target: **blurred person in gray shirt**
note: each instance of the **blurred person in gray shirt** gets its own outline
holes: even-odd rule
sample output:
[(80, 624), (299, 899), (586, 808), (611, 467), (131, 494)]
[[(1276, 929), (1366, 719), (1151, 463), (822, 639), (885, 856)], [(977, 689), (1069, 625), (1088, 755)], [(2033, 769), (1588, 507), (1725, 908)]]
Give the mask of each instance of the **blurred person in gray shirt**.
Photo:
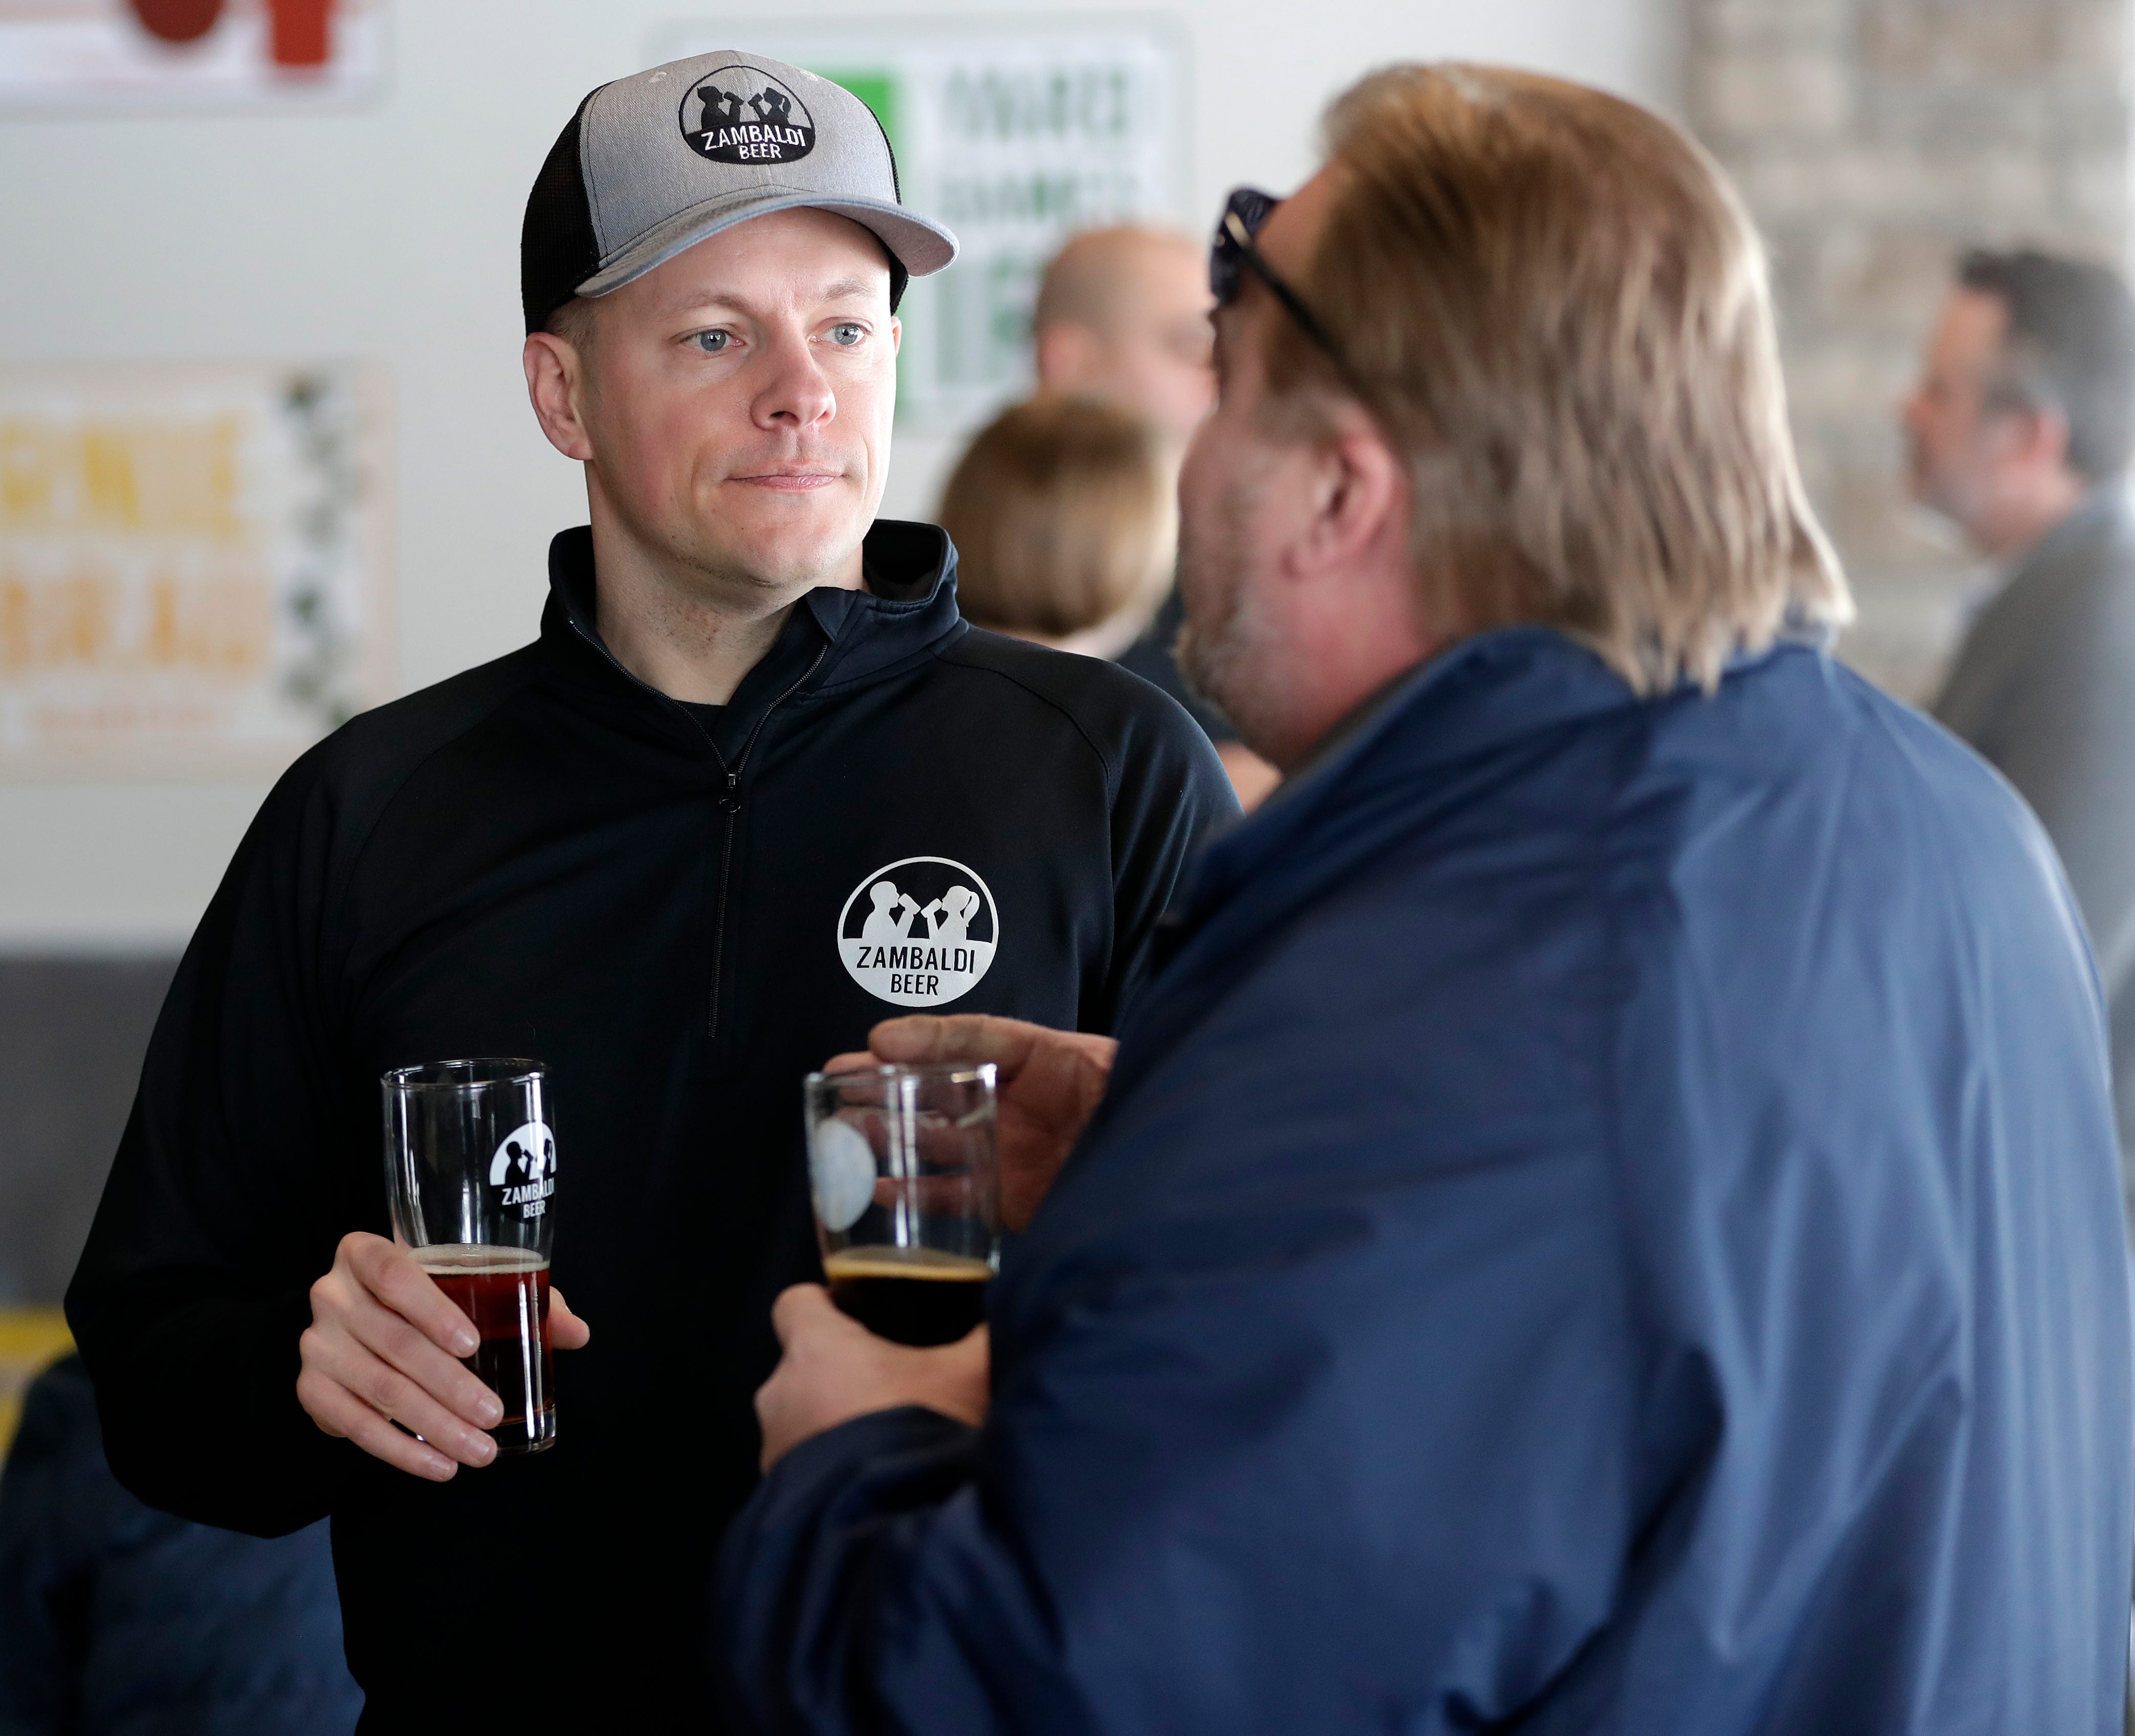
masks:
[(1999, 582), (1971, 619), (1934, 713), (2005, 774), (2036, 811), (2059, 851), (2091, 935), (2109, 1008), (2123, 1170), (2135, 1200), (2135, 520), (2126, 478), (2135, 436), (2135, 303), (2120, 276), (2104, 265), (2028, 251), (1967, 254), (1928, 345), (1920, 382), (1904, 408), (1914, 497), (1956, 523), (1974, 550), (1994, 564)]

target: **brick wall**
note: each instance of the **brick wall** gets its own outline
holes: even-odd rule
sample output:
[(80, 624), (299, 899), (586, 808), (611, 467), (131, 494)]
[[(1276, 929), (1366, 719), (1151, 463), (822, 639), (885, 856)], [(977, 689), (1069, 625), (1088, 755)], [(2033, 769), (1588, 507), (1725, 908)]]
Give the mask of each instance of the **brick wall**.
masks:
[(1931, 693), (1978, 571), (1936, 524), (1906, 509), (1895, 415), (1957, 253), (1968, 245), (2026, 240), (2122, 261), (2129, 253), (2130, 0), (1686, 0), (1687, 107), (1692, 125), (1736, 177), (1769, 243), (1797, 434), (1808, 486), (1853, 580), (1861, 617), (1842, 648), (1850, 660), (1906, 698)]

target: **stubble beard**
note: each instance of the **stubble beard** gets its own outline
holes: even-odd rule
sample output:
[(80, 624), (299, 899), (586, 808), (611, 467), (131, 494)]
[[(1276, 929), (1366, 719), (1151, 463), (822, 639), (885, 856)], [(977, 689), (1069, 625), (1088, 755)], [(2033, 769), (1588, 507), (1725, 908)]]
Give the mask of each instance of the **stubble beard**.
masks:
[(1261, 589), (1250, 530), (1251, 489), (1242, 481), (1225, 489), (1210, 524), (1194, 515), (1181, 524), (1179, 560), (1182, 591), (1204, 606), (1180, 628), (1174, 659), (1191, 693), (1225, 715), (1249, 748), (1266, 738), (1274, 637), (1258, 602)]

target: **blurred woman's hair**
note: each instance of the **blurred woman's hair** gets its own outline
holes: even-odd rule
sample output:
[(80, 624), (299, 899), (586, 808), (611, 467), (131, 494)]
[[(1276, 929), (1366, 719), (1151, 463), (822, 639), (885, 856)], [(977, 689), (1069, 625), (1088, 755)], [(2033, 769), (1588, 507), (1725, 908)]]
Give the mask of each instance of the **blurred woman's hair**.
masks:
[(1843, 577), (1807, 502), (1791, 442), (1763, 253), (1751, 222), (1721, 171), (1693, 143), (1651, 113), (1595, 90), (1527, 73), (1456, 65), (1400, 65), (1369, 76), (1334, 101), (1325, 123), (1335, 185), (1327, 219), (1297, 289), (1342, 352), (1338, 367), (1288, 321), (1271, 322), (1265, 359), (1276, 416), (1316, 425), (1329, 394), (1359, 399), (1408, 462), (1424, 619), (1453, 634), (1527, 621), (1552, 625), (1589, 645), (1642, 694), (1692, 679), (1710, 689), (1731, 655), (1763, 649), (1784, 627), (1835, 629), (1853, 612)]
[(1112, 624), (1118, 643), (1101, 650), (1123, 650), (1154, 613), (1170, 581), (1175, 554), (1176, 513), (1174, 475), (1159, 434), (1140, 418), (1111, 405), (1072, 396), (1047, 395), (1016, 405), (976, 435), (947, 482), (939, 517), (958, 550), (958, 599), (965, 618), (989, 629), (1057, 643)]

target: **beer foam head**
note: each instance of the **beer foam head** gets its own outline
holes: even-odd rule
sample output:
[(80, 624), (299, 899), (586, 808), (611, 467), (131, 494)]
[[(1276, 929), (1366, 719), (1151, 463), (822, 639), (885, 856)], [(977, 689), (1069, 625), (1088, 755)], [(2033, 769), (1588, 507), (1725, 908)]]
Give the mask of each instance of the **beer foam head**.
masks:
[(508, 1275), (545, 1270), (549, 1260), (535, 1250), (477, 1244), (439, 1244), (408, 1249), (419, 1267), (431, 1276), (465, 1276), (480, 1274)]

